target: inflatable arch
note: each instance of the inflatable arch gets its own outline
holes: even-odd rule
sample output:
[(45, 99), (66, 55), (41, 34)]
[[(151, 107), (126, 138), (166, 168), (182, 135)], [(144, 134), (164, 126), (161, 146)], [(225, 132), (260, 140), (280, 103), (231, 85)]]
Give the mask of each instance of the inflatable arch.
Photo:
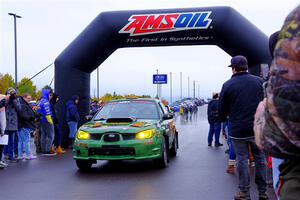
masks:
[[(118, 11), (100, 13), (83, 31), (55, 60), (55, 92), (59, 94), (61, 100), (58, 104), (58, 111), (61, 122), (65, 121), (65, 103), (73, 95), (79, 95), (81, 99), (79, 111), (82, 119), (89, 112), (90, 84), (90, 73), (95, 69), (118, 48), (129, 47), (164, 46), (193, 45), (216, 45), (232, 56), (237, 55), (243, 55), (248, 59), (249, 65), (249, 71), (254, 74), (260, 74), (260, 64), (269, 63), (271, 58), (268, 48), (268, 37), (239, 13), (235, 10), (229, 7), (205, 7), (201, 8), (170, 9), (156, 10)], [(67, 133), (63, 137), (63, 143), (66, 144), (67, 138)], [(67, 130), (65, 123), (62, 126), (63, 130)]]

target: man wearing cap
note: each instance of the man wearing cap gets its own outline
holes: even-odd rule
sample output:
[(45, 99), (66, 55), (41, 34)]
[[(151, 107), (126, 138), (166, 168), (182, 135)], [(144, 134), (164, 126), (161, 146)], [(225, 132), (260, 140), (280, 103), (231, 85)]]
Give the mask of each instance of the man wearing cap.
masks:
[(256, 109), (259, 103), (263, 98), (263, 92), (262, 81), (259, 77), (252, 75), (247, 72), (248, 68), (248, 64), (247, 59), (243, 56), (239, 55), (232, 58), (230, 67), (233, 74), (231, 78), (223, 84), (220, 96), (218, 110), (219, 108), (219, 115), (222, 121), (226, 121), (227, 115), (229, 118), (229, 137), (231, 140), (235, 149), (237, 158), (237, 169), (239, 177), (239, 187), (240, 191), (235, 195), (234, 199), (239, 200), (250, 199), (250, 178), (248, 164), (249, 154), (249, 150), (248, 146), (250, 146), (255, 159), (256, 174), (255, 181), (258, 187), (259, 197), (260, 200), (268, 199), (266, 192), (267, 188), (266, 179), (266, 163), (264, 153), (255, 145), (253, 126)]

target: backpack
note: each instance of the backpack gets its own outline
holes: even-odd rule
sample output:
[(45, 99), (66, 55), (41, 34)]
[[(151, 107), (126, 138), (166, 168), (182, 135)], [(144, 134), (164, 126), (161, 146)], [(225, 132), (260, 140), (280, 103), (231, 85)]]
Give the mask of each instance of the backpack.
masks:
[(264, 113), (257, 121), (255, 130), (261, 133), (257, 134), (262, 142), (261, 145), (265, 151), (266, 151), (274, 157), (285, 158), (300, 158), (300, 6), (298, 6), (286, 19), (278, 38), (270, 71), (270, 77), (267, 84), (266, 91), (266, 103)]

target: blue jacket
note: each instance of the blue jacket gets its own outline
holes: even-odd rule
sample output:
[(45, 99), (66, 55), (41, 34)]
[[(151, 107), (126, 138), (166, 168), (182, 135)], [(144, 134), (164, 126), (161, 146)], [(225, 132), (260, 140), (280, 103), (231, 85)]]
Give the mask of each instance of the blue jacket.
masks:
[(214, 99), (210, 101), (207, 108), (207, 112), (208, 122), (211, 123), (220, 122), (218, 111), (218, 102), (220, 102), (216, 99)]
[(42, 92), (42, 98), (40, 102), (39, 107), (40, 107), (38, 112), (42, 115), (41, 122), (42, 123), (46, 123), (47, 121), (46, 116), (49, 115), (50, 115), (53, 120), (53, 117), (51, 105), (49, 101), (49, 98), (50, 90), (46, 89), (43, 89)]
[(224, 83), (222, 89), (219, 100), (219, 104), (218, 108), (219, 112), (219, 116), (222, 121), (226, 120), (227, 116), (229, 116), (229, 136), (234, 139), (243, 139), (254, 138), (254, 133), (253, 129), (254, 121), (254, 117), (257, 107), (259, 103), (263, 98), (263, 92), (262, 81), (259, 77), (252, 75), (247, 72), (242, 72), (233, 75), (230, 80)]
[(73, 96), (72, 100), (69, 100), (66, 105), (67, 108), (66, 119), (67, 122), (71, 121), (78, 122), (80, 118), (79, 115), (77, 107), (75, 104), (75, 100), (79, 97), (77, 96)]

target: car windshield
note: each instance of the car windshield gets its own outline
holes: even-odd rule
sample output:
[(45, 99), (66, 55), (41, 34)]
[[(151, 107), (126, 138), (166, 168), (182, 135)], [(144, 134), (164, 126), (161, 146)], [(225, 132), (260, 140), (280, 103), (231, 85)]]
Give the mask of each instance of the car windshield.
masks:
[(159, 116), (156, 104), (154, 101), (129, 100), (131, 101), (122, 101), (110, 102), (106, 104), (105, 105), (96, 115), (94, 118), (95, 121), (100, 120), (104, 120), (110, 118), (127, 118), (132, 117), (138, 119), (159, 119)]

